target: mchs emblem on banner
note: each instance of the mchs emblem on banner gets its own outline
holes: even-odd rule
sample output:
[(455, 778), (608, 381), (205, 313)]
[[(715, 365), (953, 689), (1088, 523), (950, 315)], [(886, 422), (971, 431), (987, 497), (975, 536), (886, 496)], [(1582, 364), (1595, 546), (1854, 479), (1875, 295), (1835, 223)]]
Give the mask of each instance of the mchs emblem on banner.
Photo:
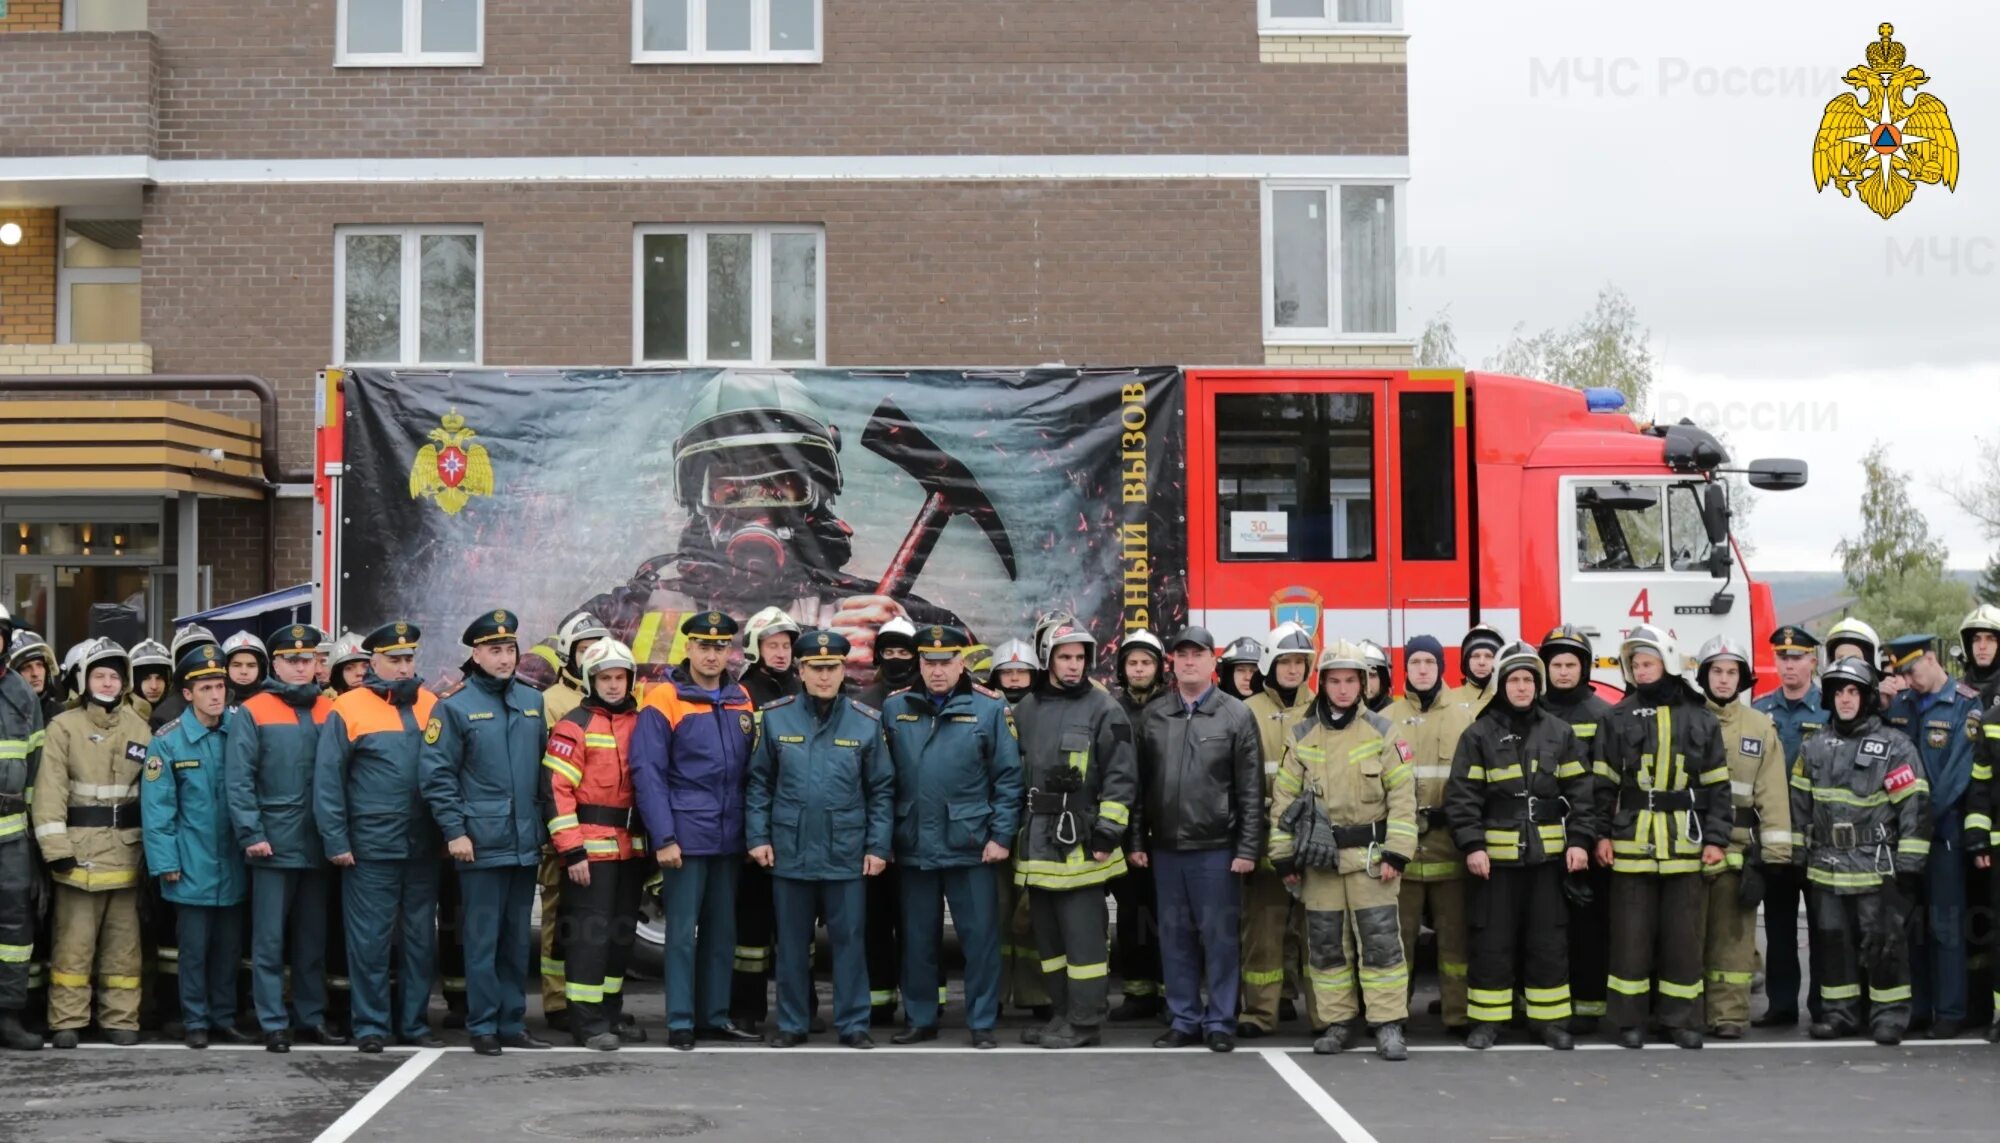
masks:
[(469, 443), (476, 431), (466, 427), (464, 418), (453, 409), (441, 418), (441, 427), (431, 429), (428, 435), (433, 443), (424, 445), (416, 455), (408, 478), (411, 499), (432, 498), (445, 513), (455, 515), (475, 496), (490, 496), (494, 488), (494, 475), (487, 450), (481, 444)]
[(1929, 93), (1919, 93), (1906, 102), (1906, 96), (1931, 80), (1922, 69), (1908, 65), (1905, 46), (1892, 40), (1894, 25), (1885, 22), (1878, 28), (1880, 39), (1866, 47), (1866, 63), (1852, 68), (1842, 77), (1855, 91), (1836, 96), (1825, 108), (1813, 152), (1813, 176), (1820, 192), (1831, 183), (1845, 198), (1854, 195), (1886, 220), (1910, 203), (1918, 183), (1942, 184), (1954, 192), (1960, 161), (1958, 142), (1944, 102)]

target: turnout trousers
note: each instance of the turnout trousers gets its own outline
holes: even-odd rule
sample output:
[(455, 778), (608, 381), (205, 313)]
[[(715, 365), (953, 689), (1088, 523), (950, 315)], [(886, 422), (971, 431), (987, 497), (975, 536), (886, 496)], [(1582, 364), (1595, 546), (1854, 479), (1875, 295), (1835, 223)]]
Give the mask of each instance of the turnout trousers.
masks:
[(563, 954), (565, 989), (570, 1032), (578, 1045), (595, 1035), (614, 1031), (622, 1016), (624, 977), (631, 958), (643, 889), (653, 866), (648, 858), (590, 862), (590, 885), (567, 884), (562, 889), (559, 939)]
[(1114, 950), (1124, 997), (1142, 1000), (1164, 997), (1156, 894), (1152, 869), (1130, 866), (1125, 874), (1110, 883), (1110, 892), (1117, 907)]
[(1373, 1026), (1407, 1019), (1409, 972), (1401, 937), (1398, 904), (1399, 881), (1385, 883), (1361, 869), (1345, 873), (1310, 868), (1304, 872), (1302, 899), (1306, 912), (1308, 980), (1313, 988), (1315, 1017), (1332, 1025), (1353, 1023), (1359, 1016)]
[[(1819, 980), (1824, 1019), (1847, 1033), (1865, 1028), (1894, 1030), (1899, 1036), (1907, 1031), (1911, 1015), (1911, 967), (1907, 930), (1888, 915), (1880, 891), (1841, 895), (1823, 887), (1812, 886), (1816, 902), (1814, 925), (1815, 978)], [(1871, 961), (1863, 955), (1863, 940), (1870, 932), (1883, 927), (1895, 928), (1881, 955)], [(1866, 981), (1867, 1021), (1862, 1004), (1864, 976)]]
[(864, 879), (866, 900), (865, 943), (870, 1002), (877, 1018), (887, 1021), (896, 1006), (900, 977), (900, 867), (892, 863), (878, 876)]
[(36, 853), (27, 839), (0, 842), (0, 1012), (20, 1014), (28, 1007), (32, 958), (36, 941)]
[(90, 1023), (93, 979), (96, 987), (97, 1021), (101, 1028), (138, 1031), (142, 959), (138, 887), (91, 892), (57, 882), (54, 886), (55, 905), (49, 979), (49, 1025), (52, 1030), (79, 1029)]
[(1742, 874), (1733, 868), (1707, 879), (1704, 931), (1705, 1001), (1706, 1023), (1711, 1027), (1724, 1024), (1747, 1025), (1750, 1019), (1750, 1001), (1756, 962), (1756, 907), (1745, 908), (1737, 901)]
[(736, 926), (730, 1008), (731, 1017), (739, 1024), (754, 1025), (768, 1018), (775, 925), (773, 875), (765, 867), (749, 862), (739, 871), (735, 907)]
[(1609, 969), (1611, 870), (1593, 863), (1584, 875), (1591, 890), (1591, 903), (1583, 908), (1568, 904), (1567, 935), (1573, 1017), (1585, 1019), (1598, 1019), (1607, 1015), (1607, 985)]
[(1468, 1020), (1468, 972), (1469, 958), (1468, 911), (1468, 881), (1462, 877), (1437, 880), (1412, 880), (1407, 877), (1399, 879), (1398, 904), (1402, 943), (1406, 962), (1414, 966), (1419, 928), (1427, 914), (1436, 939), (1442, 1017), (1446, 1027), (1459, 1027)]
[[(1613, 1024), (1621, 1029), (1647, 1026), (1649, 1014), (1668, 1030), (1694, 1027), (1703, 991), (1703, 954), (1702, 919), (1707, 906), (1705, 877), (1699, 873), (1614, 873), (1610, 897), (1611, 929), (1607, 1014)], [(1657, 1007), (1651, 1002), (1657, 989)]]
[(545, 1019), (556, 1020), (566, 1010), (567, 997), (564, 955), (559, 936), (562, 894), (567, 878), (563, 862), (545, 848), (537, 867), (537, 882), (540, 896), (539, 971)]
[[(252, 932), (252, 995), (260, 1027), (267, 1032), (316, 1028), (326, 1023), (326, 963), (329, 947), (327, 898), (333, 875), (329, 870), (252, 867), (249, 871)], [(290, 1006), (286, 1005), (286, 970), (290, 969)]]
[(1040, 952), (1027, 889), (1014, 883), (1011, 864), (1000, 868), (994, 879), (997, 889), (997, 914), (1001, 930), (1003, 1005), (1010, 1003), (1019, 1008), (1033, 1008), (1051, 1005), (1050, 995), (1044, 984)]
[(1565, 1022), (1573, 1015), (1569, 977), (1567, 904), (1562, 892), (1563, 865), (1557, 860), (1530, 865), (1493, 865), (1489, 880), (1470, 879), (1471, 958), (1468, 968), (1468, 1019), (1502, 1025), (1512, 1017), (1516, 988), (1522, 991), (1527, 1018), (1536, 1025)]
[(1101, 884), (1062, 891), (1029, 886), (1026, 890), (1044, 985), (1055, 1014), (1076, 1028), (1096, 1028), (1104, 1022), (1108, 1009), (1108, 908)]

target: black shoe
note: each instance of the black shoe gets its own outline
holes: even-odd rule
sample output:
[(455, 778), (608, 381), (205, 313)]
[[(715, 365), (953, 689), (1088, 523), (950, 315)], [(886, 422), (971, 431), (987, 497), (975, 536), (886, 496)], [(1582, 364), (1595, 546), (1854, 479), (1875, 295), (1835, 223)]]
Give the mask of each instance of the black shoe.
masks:
[(1561, 1051), (1569, 1051), (1574, 1049), (1574, 1039), (1572, 1033), (1560, 1023), (1551, 1023), (1544, 1027), (1541, 1034), (1542, 1042), (1551, 1049)]
[(1054, 1010), (1052, 1004), (1043, 1004), (1030, 1007), (1030, 1013), (1035, 1020), (1043, 1024), (1047, 1024), (1054, 1019)]
[(463, 1030), (466, 1025), (466, 1010), (462, 1008), (448, 1008), (442, 1026), (448, 1030)]
[(998, 1047), (998, 1039), (993, 1029), (987, 1028), (983, 1029), (971, 1029), (970, 1034), (970, 1043), (975, 1049), (984, 1050), (994, 1049)]
[(209, 1048), (209, 1037), (207, 1029), (187, 1029), (182, 1040), (187, 1048), (197, 1050)]
[(361, 1037), (357, 1042), (356, 1046), (358, 1051), (365, 1054), (382, 1054), (385, 1046), (383, 1037), (370, 1035)]
[(757, 1033), (732, 1023), (721, 1024), (697, 1029), (695, 1034), (698, 1039), (718, 1040), (727, 1042), (750, 1043), (758, 1042), (762, 1037)]
[(1568, 1027), (1573, 1036), (1588, 1036), (1598, 1034), (1601, 1018), (1596, 1016), (1573, 1016), (1570, 1020)]
[(865, 1031), (841, 1035), (839, 1041), (843, 1047), (861, 1050), (871, 1050), (876, 1046), (870, 1034)]
[(807, 1042), (808, 1037), (806, 1033), (789, 1032), (774, 1029), (769, 1036), (767, 1042), (773, 1048), (788, 1048), (802, 1045)]
[(1876, 1044), (1883, 1046), (1898, 1046), (1904, 1038), (1904, 1032), (1888, 1024), (1877, 1024), (1872, 1031), (1873, 1039)]
[(1134, 1022), (1153, 1018), (1164, 1010), (1164, 1002), (1157, 996), (1137, 996), (1127, 995), (1119, 1005), (1111, 1010), (1107, 1017), (1114, 1022)]
[(347, 1042), (346, 1038), (336, 1032), (329, 1025), (321, 1025), (313, 1028), (295, 1029), (290, 1036), (298, 1042), (319, 1044), (329, 1046), (341, 1046)]
[(501, 1040), (495, 1035), (473, 1035), (471, 1039), (471, 1047), (476, 1054), (484, 1056), (500, 1056), (503, 1050)]
[(667, 1045), (671, 1048), (684, 1051), (692, 1050), (696, 1045), (696, 1035), (691, 1029), (670, 1029), (668, 1034)]
[(292, 1042), (289, 1033), (282, 1031), (272, 1031), (265, 1034), (264, 1041), (267, 1052), (282, 1054), (291, 1052)]
[(1485, 1050), (1494, 1046), (1500, 1037), (1498, 1024), (1482, 1021), (1474, 1024), (1466, 1035), (1465, 1045), (1468, 1049)]
[(613, 1033), (620, 1042), (629, 1044), (647, 1042), (648, 1033), (634, 1021), (621, 1021), (614, 1026)]
[(1209, 1050), (1220, 1053), (1232, 1052), (1235, 1047), (1235, 1037), (1230, 1033), (1216, 1031), (1205, 1034), (1205, 1043)]
[(814, 1012), (809, 1021), (809, 1032), (815, 1034), (824, 1034), (830, 1030), (830, 1026), (824, 1016)]
[(117, 1046), (126, 1047), (136, 1046), (140, 1041), (140, 1035), (138, 1031), (129, 1029), (104, 1029), (100, 1031), (104, 1042)]
[(1289, 999), (1281, 999), (1278, 1011), (1278, 1018), (1280, 1022), (1287, 1022), (1297, 1019), (1298, 1015), (1296, 1003)]
[(397, 1037), (398, 1045), (415, 1047), (425, 1049), (443, 1049), (446, 1045), (444, 1040), (427, 1032), (415, 1037)]
[(1704, 1045), (1704, 1037), (1700, 1030), (1693, 1028), (1679, 1028), (1671, 1030), (1670, 1040), (1679, 1048), (1690, 1050), (1701, 1050)]
[(876, 1005), (871, 1008), (870, 1021), (871, 1027), (889, 1027), (895, 1024), (896, 1005), (892, 1004)]
[(1957, 1038), (1964, 1030), (1964, 1022), (1948, 1018), (1934, 1022), (1928, 1033), (1928, 1038), (1936, 1040), (1947, 1040)]
[(1238, 1021), (1235, 1033), (1238, 1039), (1251, 1040), (1260, 1039), (1272, 1035), (1272, 1032), (1252, 1023)]
[(506, 1048), (521, 1050), (544, 1050), (554, 1048), (553, 1044), (525, 1030), (518, 1033), (500, 1037), (500, 1043)]
[(1772, 1027), (1795, 1027), (1799, 1020), (1799, 1014), (1795, 1011), (1789, 1011), (1769, 1010), (1764, 1015), (1754, 1019), (1751, 1023), (1753, 1027), (1761, 1028)]
[(1203, 1041), (1199, 1035), (1171, 1028), (1151, 1042), (1153, 1047), (1164, 1049), (1174, 1049), (1200, 1045)]
[(1843, 1025), (1829, 1021), (1815, 1021), (1809, 1025), (1809, 1034), (1812, 1039), (1819, 1040), (1834, 1040), (1849, 1034), (1852, 1030)]
[(1644, 1027), (1626, 1027), (1618, 1029), (1617, 1042), (1621, 1048), (1632, 1049), (1640, 1049), (1644, 1047), (1646, 1034)]
[(939, 1034), (938, 1029), (934, 1026), (912, 1026), (891, 1036), (891, 1044), (906, 1045), (936, 1040)]
[(18, 1015), (12, 1012), (0, 1013), (0, 1045), (8, 1049), (22, 1051), (37, 1051), (42, 1049), (44, 1045), (40, 1036), (25, 1029), (19, 1021)]
[(74, 1029), (64, 1029), (53, 1032), (51, 1046), (59, 1050), (72, 1050), (78, 1048), (80, 1041), (79, 1033)]
[(1404, 1028), (1402, 1022), (1389, 1022), (1381, 1025), (1375, 1029), (1376, 1049), (1377, 1055), (1384, 1060), (1395, 1061), (1407, 1061), (1408, 1051), (1404, 1034)]
[(232, 1025), (220, 1025), (208, 1029), (209, 1036), (212, 1042), (228, 1044), (248, 1044), (256, 1042), (256, 1038), (240, 1031)]

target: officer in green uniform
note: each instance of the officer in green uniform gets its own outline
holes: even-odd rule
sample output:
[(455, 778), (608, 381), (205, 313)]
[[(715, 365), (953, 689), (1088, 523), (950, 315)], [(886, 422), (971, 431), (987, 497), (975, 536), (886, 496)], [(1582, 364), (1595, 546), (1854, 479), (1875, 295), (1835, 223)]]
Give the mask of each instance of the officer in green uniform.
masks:
[(174, 904), (180, 957), (179, 990), (185, 1042), (190, 1049), (205, 1049), (212, 1039), (235, 1044), (249, 1041), (234, 1027), (237, 964), (242, 950), (242, 905), (247, 892), (247, 875), (229, 817), (225, 787), (228, 681), (222, 655), (215, 647), (203, 646), (186, 654), (176, 666), (177, 683), (185, 705), (177, 719), (154, 738), (146, 759), (140, 793), (146, 866), (162, 882), (162, 896)]
[(422, 791), (456, 864), (464, 910), (462, 931), (468, 1004), (466, 1026), (478, 1055), (499, 1055), (502, 1048), (543, 1049), (553, 1046), (525, 1030), (525, 1000), (536, 870), (546, 832), (539, 806), (539, 776), (546, 731), (538, 693), (513, 677), (519, 661), (519, 620), (512, 611), (497, 608), (474, 619), (461, 638), (472, 652), (463, 666), (466, 685), (440, 700), (426, 726), (419, 768)]

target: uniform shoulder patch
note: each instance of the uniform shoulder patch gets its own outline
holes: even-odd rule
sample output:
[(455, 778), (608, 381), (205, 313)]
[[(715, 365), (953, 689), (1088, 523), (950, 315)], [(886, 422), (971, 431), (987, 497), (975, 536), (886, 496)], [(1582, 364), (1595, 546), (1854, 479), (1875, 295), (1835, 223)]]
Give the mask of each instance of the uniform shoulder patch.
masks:
[(1739, 739), (1739, 751), (1747, 757), (1761, 757), (1763, 753), (1763, 742), (1761, 738), (1744, 736)]
[(437, 717), (433, 717), (427, 722), (424, 732), (423, 739), (426, 744), (434, 744), (438, 742), (441, 736), (442, 728), (441, 720)]
[(977, 683), (973, 683), (971, 688), (974, 692), (989, 698), (1005, 702), (1004, 695), (996, 691), (989, 689), (982, 684)]
[(849, 698), (848, 703), (852, 709), (873, 721), (879, 722), (881, 718), (881, 713), (875, 709), (853, 698)]
[(777, 698), (759, 708), (760, 712), (779, 708), (792, 704), (797, 700), (795, 695), (785, 695)]
[(1391, 739), (1397, 753), (1404, 763), (1409, 763), (1413, 761), (1414, 755), (1412, 749), (1406, 742), (1399, 738)]
[(144, 765), (145, 780), (149, 782), (156, 781), (164, 771), (164, 765), (162, 759), (157, 756), (146, 757)]
[(464, 690), (466, 685), (465, 680), (461, 678), (442, 690), (436, 692), (438, 700), (442, 701), (450, 698)]
[(747, 736), (754, 735), (756, 724), (751, 713), (747, 711), (739, 711), (739, 727), (742, 733)]
[(557, 758), (568, 760), (573, 760), (577, 745), (573, 738), (559, 730), (552, 735), (547, 745), (547, 753)]

